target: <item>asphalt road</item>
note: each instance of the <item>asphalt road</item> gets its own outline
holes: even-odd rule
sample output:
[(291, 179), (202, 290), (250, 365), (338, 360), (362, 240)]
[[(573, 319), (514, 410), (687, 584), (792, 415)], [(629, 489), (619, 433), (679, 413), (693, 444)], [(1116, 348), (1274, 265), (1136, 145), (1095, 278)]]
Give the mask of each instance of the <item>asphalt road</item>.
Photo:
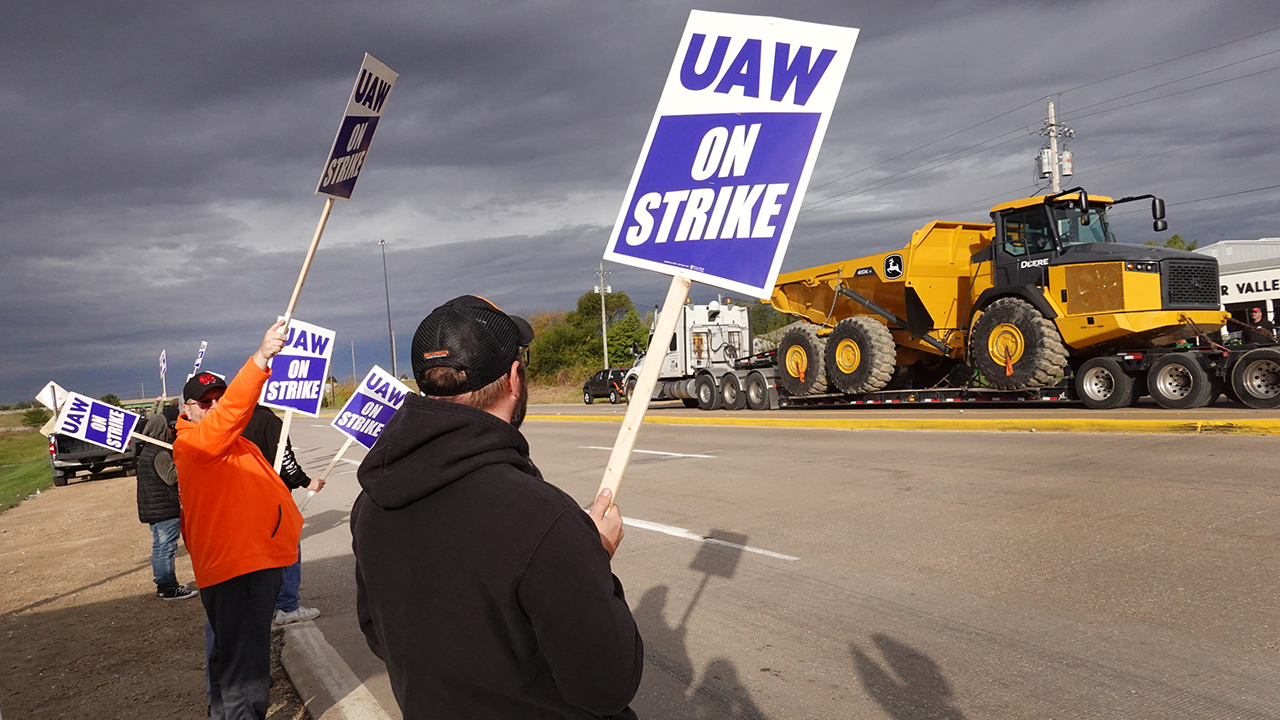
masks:
[[(622, 487), (619, 504), (630, 525), (614, 563), (646, 640), (646, 676), (633, 708), (647, 718), (1280, 718), (1280, 572), (1280, 494), (1274, 469), (1280, 438), (1247, 436), (855, 431), (646, 424)], [(305, 512), (303, 602), (324, 609), (316, 625), (390, 712), (396, 713), (381, 664), (369, 654), (356, 627), (347, 514), (358, 490), (354, 464), (342, 463)], [(592, 499), (619, 425), (613, 423), (529, 421), (525, 427), (536, 461), (546, 476), (585, 505)], [(310, 472), (322, 469), (343, 439), (327, 422), (298, 417), (293, 424), (293, 441)], [(541, 405), (533, 414), (561, 411)]]

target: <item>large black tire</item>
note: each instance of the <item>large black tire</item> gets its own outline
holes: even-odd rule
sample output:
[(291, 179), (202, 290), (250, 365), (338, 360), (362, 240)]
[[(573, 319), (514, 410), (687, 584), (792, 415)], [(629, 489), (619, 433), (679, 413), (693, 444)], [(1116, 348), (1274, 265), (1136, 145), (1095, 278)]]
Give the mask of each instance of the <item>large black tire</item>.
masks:
[(992, 386), (1006, 390), (1053, 386), (1062, 380), (1067, 368), (1067, 351), (1055, 326), (1030, 304), (1020, 298), (1010, 297), (996, 300), (987, 307), (973, 325), (970, 341), (970, 354), (975, 367)]
[(583, 396), (584, 404), (589, 405), (593, 404), (593, 397), (589, 390), (583, 390)]
[(1280, 352), (1269, 348), (1258, 348), (1247, 353), (1236, 362), (1231, 372), (1231, 387), (1239, 401), (1252, 408), (1261, 409), (1269, 409), (1280, 407)]
[(637, 377), (633, 376), (627, 380), (625, 388), (626, 390), (626, 400), (628, 404), (630, 403), (638, 381)]
[(749, 409), (755, 411), (769, 410), (768, 384), (763, 374), (757, 371), (748, 374), (743, 392), (746, 399), (746, 404)]
[(1188, 409), (1202, 407), (1213, 399), (1213, 385), (1208, 375), (1195, 358), (1180, 354), (1172, 353), (1160, 357), (1153, 362), (1149, 370), (1147, 382), (1150, 395), (1155, 402), (1162, 407), (1170, 409)]
[(1101, 357), (1091, 359), (1082, 364), (1075, 376), (1076, 395), (1088, 407), (1094, 409), (1111, 409), (1131, 406), (1134, 395), (1134, 381), (1113, 358)]
[(621, 399), (621, 396), (619, 392), (616, 388), (611, 388), (609, 394), (609, 402), (614, 405), (618, 404)]
[(825, 340), (817, 337), (814, 331), (806, 326), (797, 326), (785, 331), (777, 348), (778, 382), (789, 394), (797, 396), (827, 392), (828, 386), (824, 365)]
[(691, 399), (685, 398), (681, 399), (683, 406), (687, 408), (694, 408), (699, 407), (699, 401), (695, 398)]
[(741, 410), (746, 406), (747, 398), (741, 383), (735, 374), (729, 373), (721, 377), (720, 386), (721, 406), (727, 410)]
[(859, 316), (841, 320), (826, 339), (825, 358), (825, 369), (829, 384), (840, 391), (849, 394), (859, 394), (877, 391), (885, 387), (892, 378), (896, 367), (896, 351), (892, 336), (885, 325), (871, 317)]
[(709, 374), (705, 373), (700, 375), (695, 379), (694, 388), (698, 407), (702, 410), (709, 411), (719, 409), (721, 405), (721, 397), (714, 377)]

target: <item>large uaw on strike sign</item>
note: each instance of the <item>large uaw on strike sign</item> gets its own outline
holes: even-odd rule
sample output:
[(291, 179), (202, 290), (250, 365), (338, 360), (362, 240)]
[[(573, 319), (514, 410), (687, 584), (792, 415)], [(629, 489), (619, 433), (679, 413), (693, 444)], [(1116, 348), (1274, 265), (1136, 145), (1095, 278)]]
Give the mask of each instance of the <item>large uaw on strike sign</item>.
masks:
[(131, 435), (141, 419), (138, 415), (76, 393), (69, 393), (63, 405), (56, 424), (55, 432), (106, 447), (117, 452), (125, 452)]
[(316, 193), (346, 200), (350, 199), (389, 93), (398, 75), (376, 59), (366, 53), (343, 119), (322, 173)]
[(692, 11), (604, 258), (764, 298), (770, 295), (857, 37), (858, 30), (771, 18)]
[(292, 320), (284, 348), (268, 362), (273, 373), (263, 386), (259, 402), (270, 407), (282, 409), (291, 409), (314, 417), (318, 416), (322, 402), (324, 384), (329, 375), (330, 360), (334, 349), (335, 332), (304, 322)]
[(370, 450), (396, 410), (403, 404), (405, 396), (413, 391), (379, 366), (374, 366), (332, 422), (332, 426)]

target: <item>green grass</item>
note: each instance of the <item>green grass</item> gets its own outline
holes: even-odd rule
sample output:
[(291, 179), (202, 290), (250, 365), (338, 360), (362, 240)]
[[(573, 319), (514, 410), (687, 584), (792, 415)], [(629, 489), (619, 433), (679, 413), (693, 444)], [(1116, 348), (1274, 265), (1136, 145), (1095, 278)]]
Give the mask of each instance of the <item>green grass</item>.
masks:
[(47, 457), (48, 449), (48, 437), (35, 433), (23, 433), (17, 435), (0, 437), (0, 511), (13, 507), (29, 495), (52, 485), (52, 475)]

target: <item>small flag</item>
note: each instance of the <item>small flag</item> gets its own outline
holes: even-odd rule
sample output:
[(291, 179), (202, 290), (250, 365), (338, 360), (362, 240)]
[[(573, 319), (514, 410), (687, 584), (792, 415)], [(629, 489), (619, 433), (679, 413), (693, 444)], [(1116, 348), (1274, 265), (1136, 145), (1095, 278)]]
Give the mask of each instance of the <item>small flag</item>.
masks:
[(163, 349), (159, 359), (160, 372), (163, 376), (167, 372), (167, 366), (166, 353)]
[(193, 375), (199, 371), (207, 346), (207, 341), (202, 341), (200, 347), (195, 363), (193, 371)]

